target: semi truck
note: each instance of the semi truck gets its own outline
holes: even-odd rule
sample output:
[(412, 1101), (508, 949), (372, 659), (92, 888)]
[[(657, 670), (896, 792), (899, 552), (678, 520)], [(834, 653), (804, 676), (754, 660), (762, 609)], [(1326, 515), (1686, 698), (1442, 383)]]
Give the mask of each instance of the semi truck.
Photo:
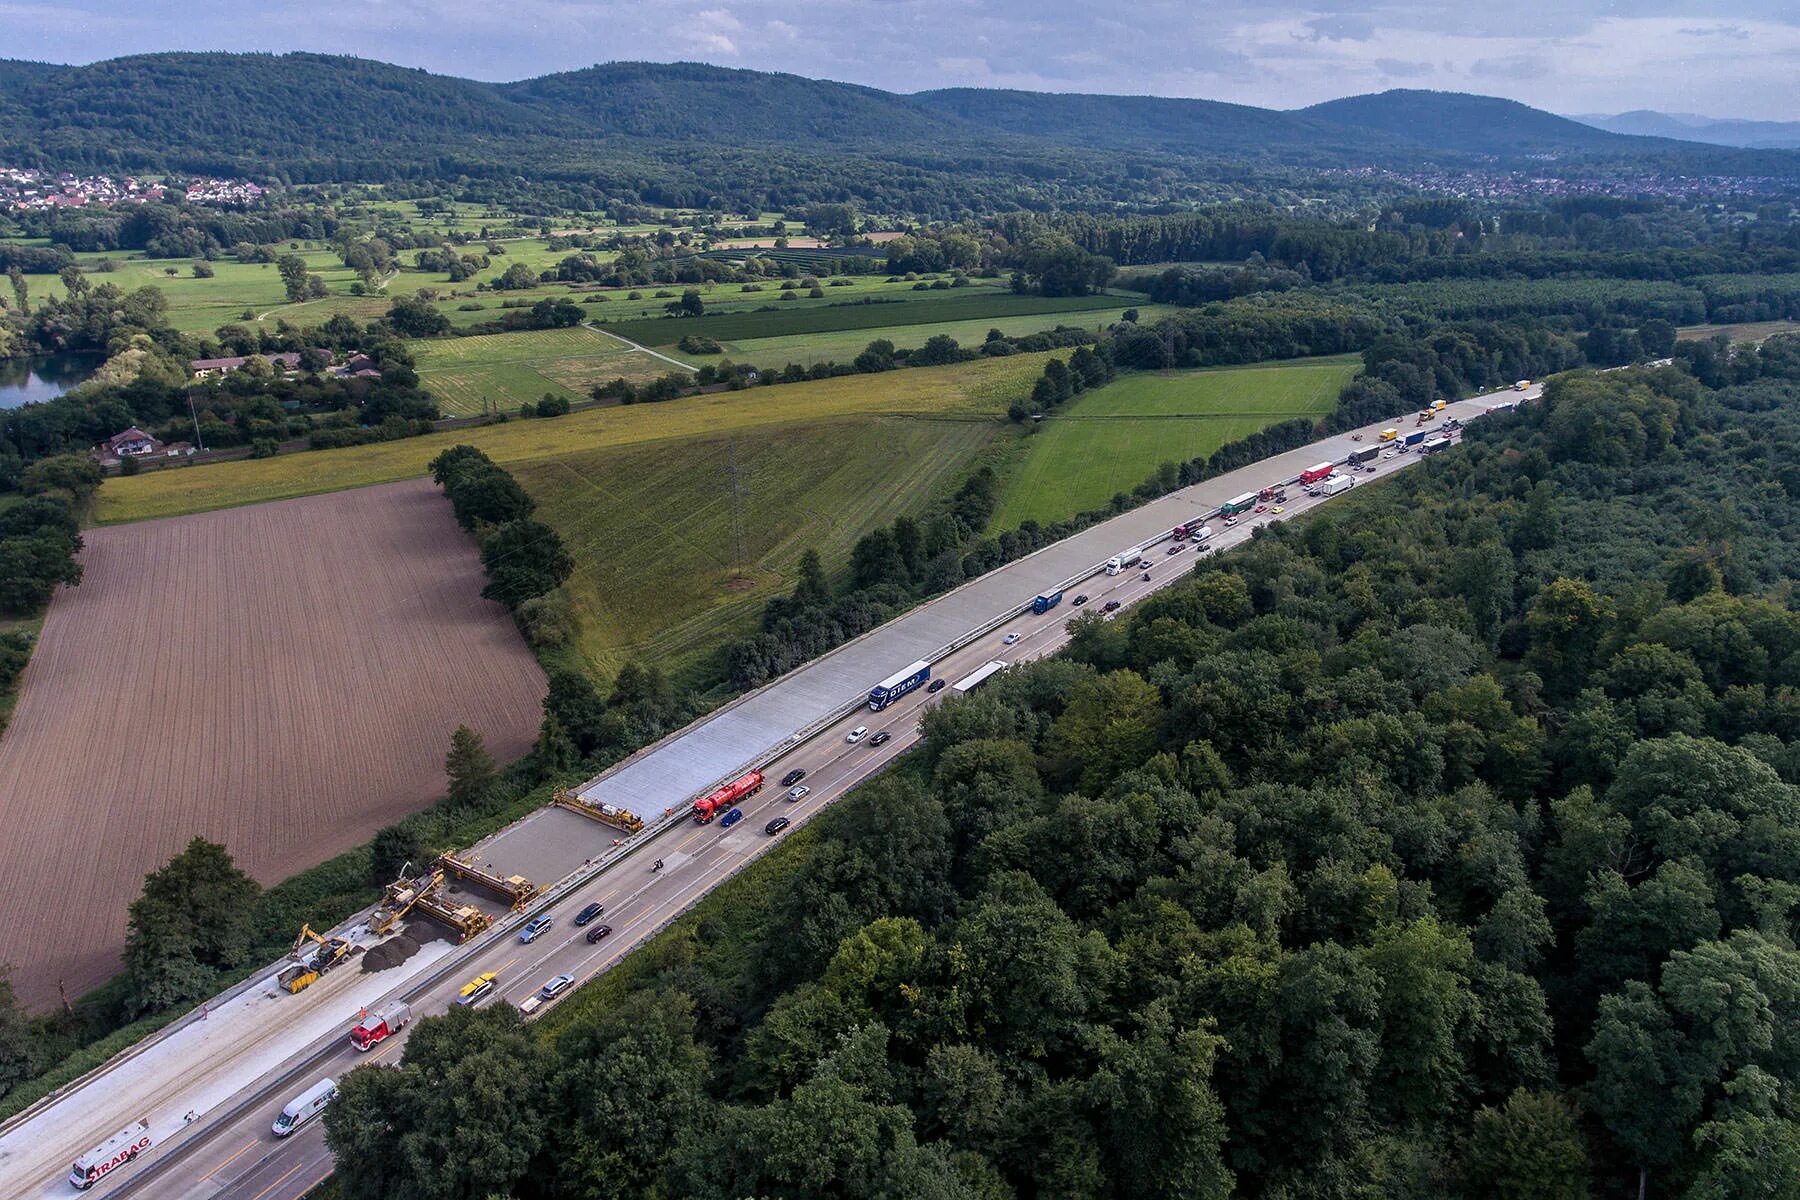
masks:
[(1403, 444), (1407, 447), (1415, 447), (1424, 441), (1428, 435), (1428, 431), (1424, 430), (1414, 430), (1405, 435)]
[(1140, 561), (1142, 557), (1141, 552), (1137, 550), (1129, 550), (1116, 555), (1109, 559), (1106, 566), (1106, 575), (1115, 576), (1119, 574), (1125, 569), (1134, 565)]
[(1355, 479), (1346, 475), (1334, 475), (1321, 482), (1318, 488), (1318, 494), (1323, 497), (1329, 497), (1334, 496), (1355, 486)]
[(980, 687), (995, 674), (1004, 669), (1008, 664), (1004, 661), (994, 660), (986, 663), (968, 675), (951, 685), (951, 690), (958, 694), (966, 694)]
[(1357, 449), (1351, 454), (1350, 461), (1356, 464), (1366, 464), (1376, 459), (1380, 452), (1379, 447), (1371, 446)]
[(733, 781), (723, 785), (694, 802), (692, 809), (693, 818), (696, 824), (706, 824), (711, 822), (715, 816), (728, 811), (741, 800), (760, 790), (765, 780), (762, 772), (753, 770)]
[(1063, 592), (1059, 590), (1051, 593), (1041, 594), (1034, 598), (1031, 607), (1034, 614), (1042, 614), (1059, 605), (1063, 598)]
[(134, 1160), (153, 1145), (153, 1141), (147, 1119), (141, 1119), (117, 1132), (101, 1143), (84, 1153), (74, 1161), (68, 1181), (79, 1190), (86, 1190), (120, 1167)]
[(1298, 478), (1298, 483), (1302, 485), (1309, 485), (1328, 478), (1335, 469), (1335, 464), (1331, 462), (1324, 462), (1313, 466), (1301, 472)]
[(928, 682), (930, 678), (930, 664), (928, 660), (918, 660), (877, 684), (869, 693), (868, 707), (874, 711), (882, 710), (895, 700)]
[(1221, 505), (1220, 510), (1221, 515), (1230, 517), (1251, 510), (1257, 502), (1257, 493), (1249, 492), (1233, 498)]
[(403, 1028), (410, 1021), (410, 1009), (406, 1003), (393, 1003), (363, 1016), (350, 1033), (350, 1041), (359, 1052), (367, 1052), (379, 1043)]

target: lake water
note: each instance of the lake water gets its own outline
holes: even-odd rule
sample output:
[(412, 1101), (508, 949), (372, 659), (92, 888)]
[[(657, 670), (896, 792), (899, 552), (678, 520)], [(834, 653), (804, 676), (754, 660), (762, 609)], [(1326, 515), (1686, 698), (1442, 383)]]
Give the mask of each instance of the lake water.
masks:
[(44, 401), (61, 394), (90, 377), (102, 363), (100, 357), (79, 355), (56, 355), (47, 357), (0, 359), (0, 409), (15, 408), (28, 403)]

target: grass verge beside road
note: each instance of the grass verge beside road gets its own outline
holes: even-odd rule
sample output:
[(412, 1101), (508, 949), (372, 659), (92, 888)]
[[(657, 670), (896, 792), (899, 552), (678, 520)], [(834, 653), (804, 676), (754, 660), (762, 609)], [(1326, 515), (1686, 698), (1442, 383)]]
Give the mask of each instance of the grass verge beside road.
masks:
[(856, 539), (960, 486), (989, 447), (1011, 435), (1006, 424), (991, 418), (854, 416), (593, 450), (530, 461), (512, 471), (538, 502), (537, 517), (556, 529), (578, 566), (566, 585), (579, 628), (574, 650), (587, 666), (609, 676), (630, 658), (682, 675), (682, 668), (753, 626), (770, 595), (791, 589), (800, 559), (809, 548), (819, 551), (829, 572), (844, 568)]
[(1031, 441), (1026, 457), (1010, 480), (990, 526), (991, 533), (1012, 529), (1029, 518), (1044, 524), (1105, 506), (1116, 493), (1129, 491), (1152, 474), (1160, 464), (1203, 457), (1224, 444), (1294, 416), (1323, 416), (1333, 408), (1339, 391), (1361, 364), (1357, 357), (1347, 355), (1242, 367), (1126, 376), (1083, 396), (1046, 420)]

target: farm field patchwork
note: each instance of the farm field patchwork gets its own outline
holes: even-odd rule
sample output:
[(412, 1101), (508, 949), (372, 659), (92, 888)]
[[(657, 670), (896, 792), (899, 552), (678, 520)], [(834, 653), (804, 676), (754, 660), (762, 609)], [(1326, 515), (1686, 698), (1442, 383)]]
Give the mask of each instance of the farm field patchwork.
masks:
[(587, 664), (609, 675), (631, 657), (673, 672), (753, 625), (766, 599), (792, 587), (800, 557), (809, 549), (819, 550), (829, 572), (846, 566), (853, 542), (870, 529), (926, 507), (932, 498), (961, 485), (984, 450), (1009, 434), (1007, 425), (989, 418), (885, 417), (818, 420), (545, 457), (511, 468), (538, 503), (537, 517), (558, 530), (578, 566), (567, 586), (580, 627), (576, 652)]
[(904, 325), (1119, 308), (1130, 301), (1111, 294), (1080, 297), (1019, 296), (993, 288), (948, 290), (938, 293), (904, 293), (905, 299), (884, 298), (882, 303), (831, 303), (827, 300), (770, 311), (729, 312), (689, 318), (655, 318), (639, 321), (616, 321), (616, 314), (604, 314), (599, 318), (620, 335), (645, 346), (670, 343), (689, 333), (725, 341)]
[(1117, 322), (1127, 310), (1135, 308), (1145, 322), (1175, 311), (1167, 306), (1145, 303), (1107, 308), (996, 317), (751, 339), (721, 343), (725, 354), (706, 357), (715, 360), (726, 357), (761, 367), (780, 367), (794, 361), (808, 366), (822, 361), (851, 362), (873, 339), (886, 338), (900, 348), (916, 349), (931, 337), (941, 334), (949, 336), (966, 348), (978, 348), (991, 328), (1014, 337), (1064, 325), (1098, 332)]
[(1029, 518), (1045, 524), (1107, 505), (1113, 496), (1144, 481), (1162, 464), (1205, 456), (1220, 446), (1294, 416), (1321, 416), (1332, 409), (1339, 391), (1361, 365), (1358, 357), (1346, 355), (1245, 367), (1130, 375), (1083, 395), (1049, 418), (1031, 440), (1023, 462), (1010, 477), (990, 529), (996, 532), (1014, 528)]
[(1013, 400), (1027, 393), (1047, 355), (1028, 354), (934, 368), (919, 368), (734, 392), (726, 391), (655, 404), (591, 408), (550, 420), (517, 420), (367, 446), (154, 471), (106, 480), (96, 500), (96, 516), (101, 523), (132, 521), (332, 491), (421, 476), (437, 453), (460, 442), (478, 446), (504, 465), (592, 449), (781, 424), (857, 415), (954, 415), (999, 419)]
[(451, 731), (461, 722), (479, 730), (502, 762), (524, 752), (535, 737), (546, 680), (502, 607), (479, 598), (483, 574), (472, 543), (428, 480), (88, 533), (82, 585), (57, 593), (9, 727), (0, 742), (0, 874), (7, 882), (9, 920), (0, 926), (0, 954), (25, 1002), (39, 1008), (54, 1000), (59, 978), (76, 995), (115, 972), (127, 908), (142, 878), (198, 834), (220, 842), (260, 881), (273, 882), (362, 843), (378, 828), (429, 803), (444, 790), (443, 758)]

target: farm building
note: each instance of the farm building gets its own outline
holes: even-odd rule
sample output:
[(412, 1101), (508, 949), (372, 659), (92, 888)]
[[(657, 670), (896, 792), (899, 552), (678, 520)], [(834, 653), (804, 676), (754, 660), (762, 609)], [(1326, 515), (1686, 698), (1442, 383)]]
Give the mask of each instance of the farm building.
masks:
[(112, 455), (140, 457), (155, 454), (161, 445), (154, 437), (134, 426), (109, 438), (107, 442), (107, 446)]
[(264, 358), (272, 367), (287, 371), (296, 371), (300, 368), (301, 352), (278, 352), (260, 356), (239, 356), (194, 360), (190, 361), (190, 370), (196, 379), (205, 379), (225, 375), (240, 368), (254, 357)]

